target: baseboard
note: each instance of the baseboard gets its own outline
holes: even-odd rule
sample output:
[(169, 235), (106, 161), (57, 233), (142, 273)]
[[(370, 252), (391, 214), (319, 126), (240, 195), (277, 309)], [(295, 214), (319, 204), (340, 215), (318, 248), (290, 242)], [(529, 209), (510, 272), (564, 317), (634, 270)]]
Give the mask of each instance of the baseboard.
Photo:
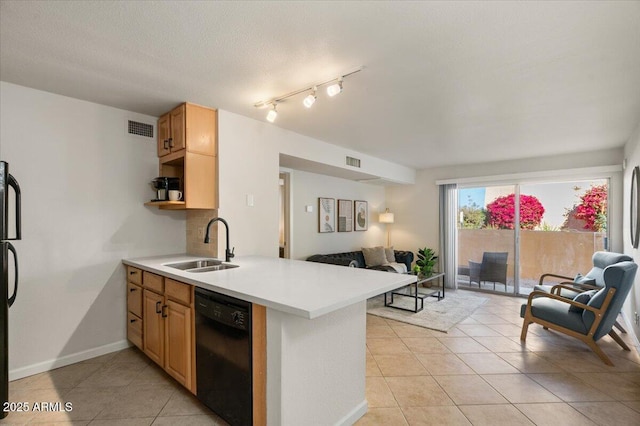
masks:
[(15, 369), (9, 371), (9, 380), (12, 381), (65, 366), (103, 355), (127, 348), (132, 345), (126, 340), (117, 342), (68, 355), (62, 357)]
[(353, 425), (359, 419), (367, 413), (368, 407), (368, 401), (364, 400), (355, 407), (345, 416), (335, 423), (336, 426), (341, 425)]
[(632, 324), (629, 320), (624, 311), (621, 311), (621, 315), (623, 319), (625, 328), (627, 330), (627, 334), (629, 334), (632, 338), (635, 346), (637, 347), (639, 352), (640, 352), (640, 341), (634, 331)]

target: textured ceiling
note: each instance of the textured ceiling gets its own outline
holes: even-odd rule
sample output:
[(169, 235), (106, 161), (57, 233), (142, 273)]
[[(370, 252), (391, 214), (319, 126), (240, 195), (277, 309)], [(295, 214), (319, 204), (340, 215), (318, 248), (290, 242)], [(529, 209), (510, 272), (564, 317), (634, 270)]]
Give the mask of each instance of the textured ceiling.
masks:
[(312, 109), (301, 107), (302, 94), (278, 106), (277, 126), (415, 168), (494, 161), (604, 149), (622, 146), (640, 120), (640, 2), (280, 2), (94, 1), (0, 1), (0, 80), (156, 116), (185, 100), (264, 120), (265, 110), (254, 109), (253, 104), (334, 77), (363, 65), (365, 70), (345, 80), (343, 93), (332, 99), (321, 93)]

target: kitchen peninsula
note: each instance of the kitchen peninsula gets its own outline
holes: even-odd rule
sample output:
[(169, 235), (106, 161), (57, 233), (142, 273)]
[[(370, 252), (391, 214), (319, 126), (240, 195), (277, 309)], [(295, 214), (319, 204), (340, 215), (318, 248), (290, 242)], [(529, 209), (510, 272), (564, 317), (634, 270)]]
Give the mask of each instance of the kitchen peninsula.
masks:
[(179, 270), (165, 265), (200, 258), (186, 255), (175, 255), (123, 260), (125, 265), (163, 277), (250, 302), (266, 308), (266, 423), (270, 425), (352, 424), (368, 410), (365, 397), (366, 339), (366, 299), (416, 281), (414, 276), (302, 261), (255, 256), (237, 257), (232, 263), (240, 267), (218, 271), (198, 273)]

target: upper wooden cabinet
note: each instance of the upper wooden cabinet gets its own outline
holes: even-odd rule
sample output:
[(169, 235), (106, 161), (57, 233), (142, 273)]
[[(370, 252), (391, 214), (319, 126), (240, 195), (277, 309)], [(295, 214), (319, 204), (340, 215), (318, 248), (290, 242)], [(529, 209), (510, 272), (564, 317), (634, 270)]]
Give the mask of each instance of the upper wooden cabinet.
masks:
[(188, 103), (184, 103), (159, 118), (157, 126), (157, 148), (159, 159), (159, 176), (180, 178), (183, 199), (179, 201), (156, 201), (144, 203), (150, 206), (157, 206), (162, 209), (218, 209), (218, 176), (217, 169), (218, 165), (217, 148), (217, 110)]
[(217, 152), (217, 110), (192, 104), (184, 103), (159, 118), (157, 128), (158, 139), (157, 144), (158, 156), (163, 157), (170, 154), (181, 153), (185, 148), (188, 152), (211, 156), (215, 156)]

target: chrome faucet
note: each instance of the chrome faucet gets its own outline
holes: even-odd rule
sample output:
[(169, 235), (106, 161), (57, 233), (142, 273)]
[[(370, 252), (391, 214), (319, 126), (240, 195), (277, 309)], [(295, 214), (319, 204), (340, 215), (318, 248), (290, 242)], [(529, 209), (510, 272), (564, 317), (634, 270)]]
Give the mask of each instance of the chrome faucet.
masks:
[(225, 258), (225, 262), (230, 262), (231, 258), (235, 257), (234, 253), (235, 247), (230, 251), (229, 244), (229, 226), (226, 220), (220, 217), (214, 218), (210, 220), (207, 226), (206, 231), (204, 242), (206, 244), (210, 243), (210, 239), (209, 234), (210, 228), (213, 223), (218, 221), (222, 222), (225, 226), (226, 230), (226, 243)]

